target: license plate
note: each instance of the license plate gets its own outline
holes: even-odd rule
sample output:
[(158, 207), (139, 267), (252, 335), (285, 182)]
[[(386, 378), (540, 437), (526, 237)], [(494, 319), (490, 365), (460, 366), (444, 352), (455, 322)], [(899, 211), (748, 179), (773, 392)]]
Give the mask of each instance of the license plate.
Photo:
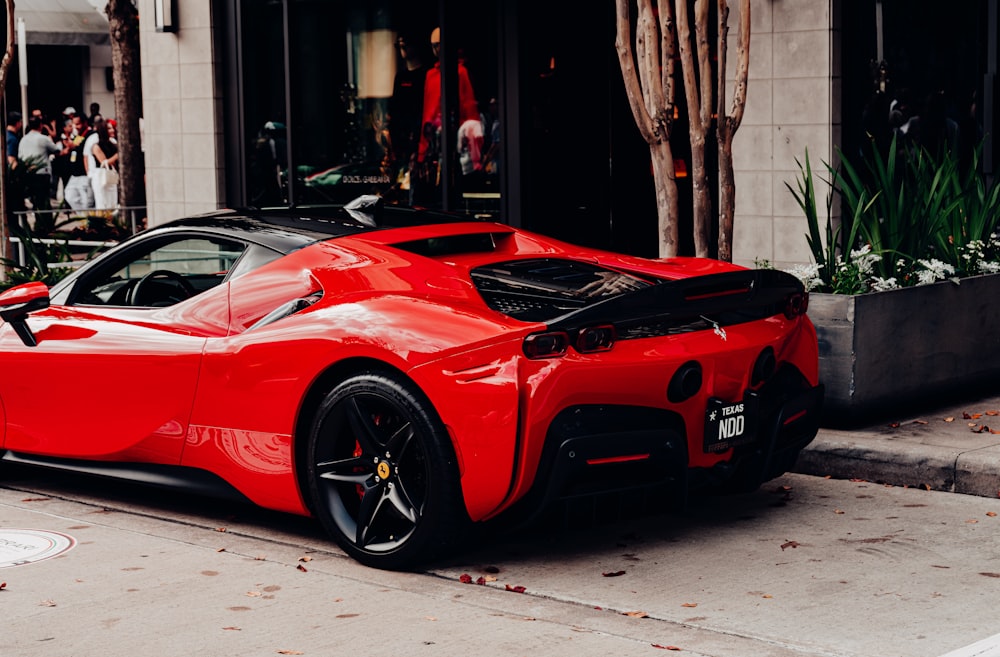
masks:
[(741, 402), (728, 402), (715, 398), (709, 399), (705, 419), (704, 448), (706, 452), (722, 452), (736, 446), (753, 442), (756, 437), (757, 423), (757, 396), (749, 392)]

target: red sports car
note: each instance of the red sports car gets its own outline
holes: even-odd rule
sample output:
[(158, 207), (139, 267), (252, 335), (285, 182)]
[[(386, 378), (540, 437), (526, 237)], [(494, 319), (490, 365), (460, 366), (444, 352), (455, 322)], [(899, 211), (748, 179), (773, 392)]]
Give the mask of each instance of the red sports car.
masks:
[[(797, 278), (776, 270), (753, 270), (706, 259), (646, 259), (581, 248), (504, 225), (370, 202), (335, 208), (216, 212), (145, 230), (86, 264), (51, 288), (33, 281), (0, 294), (0, 445), (7, 460), (216, 492), (229, 489), (266, 508), (315, 516), (345, 552), (365, 564), (392, 569), (413, 567), (461, 534), (463, 526), (541, 507), (561, 498), (651, 487), (676, 495), (698, 488), (751, 489), (787, 471), (817, 432), (821, 402), (815, 330), (806, 315), (807, 295)], [(75, 381), (69, 407), (54, 408), (50, 391), (55, 381)]]

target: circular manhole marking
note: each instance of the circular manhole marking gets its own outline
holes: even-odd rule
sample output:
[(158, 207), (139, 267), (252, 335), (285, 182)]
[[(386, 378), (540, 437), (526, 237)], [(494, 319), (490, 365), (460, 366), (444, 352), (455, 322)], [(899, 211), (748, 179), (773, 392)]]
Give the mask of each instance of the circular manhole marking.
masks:
[(73, 548), (77, 542), (72, 536), (53, 531), (32, 529), (0, 528), (0, 568), (22, 565), (36, 562), (57, 556)]

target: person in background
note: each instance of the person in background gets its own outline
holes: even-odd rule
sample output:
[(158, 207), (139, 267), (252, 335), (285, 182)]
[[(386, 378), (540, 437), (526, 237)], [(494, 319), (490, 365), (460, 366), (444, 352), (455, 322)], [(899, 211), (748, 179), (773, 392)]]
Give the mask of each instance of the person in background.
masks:
[(62, 129), (56, 140), (61, 146), (61, 152), (55, 156), (52, 162), (52, 197), (60, 200), (64, 197), (65, 189), (70, 177), (70, 152), (74, 146), (74, 131), (72, 119), (64, 118), (62, 124)]
[(13, 168), (17, 165), (18, 145), (23, 125), (21, 114), (14, 111), (7, 113), (6, 124), (6, 150), (8, 165), (9, 168)]
[(44, 135), (52, 138), (54, 134), (52, 127), (40, 109), (37, 108), (32, 110), (28, 120), (30, 124), (30, 118), (37, 117), (40, 121), (40, 126), (39, 131)]
[(96, 118), (101, 116), (100, 105), (96, 102), (92, 102), (90, 105), (89, 119), (89, 123), (94, 127), (96, 120)]
[[(119, 156), (116, 138), (116, 122), (112, 119), (97, 121), (95, 131), (97, 135), (97, 140), (92, 149), (94, 164), (97, 170), (106, 169), (114, 172), (117, 178)], [(95, 209), (108, 209), (116, 207), (118, 203), (118, 183), (105, 181), (95, 170), (95, 175), (90, 178), (94, 189)]]
[(88, 177), (83, 152), (83, 148), (90, 131), (89, 125), (85, 116), (73, 115), (72, 124), (74, 129), (73, 146), (69, 154), (69, 164), (70, 176), (64, 191), (64, 197), (67, 204), (74, 210), (94, 208), (94, 200), (93, 189)]
[[(51, 157), (62, 152), (63, 149), (41, 130), (44, 125), (41, 117), (33, 115), (28, 120), (28, 132), (20, 140), (18, 148), (18, 157), (23, 163), (32, 162), (36, 168), (26, 177), (26, 195), (30, 199), (33, 209), (44, 213), (51, 209)], [(42, 218), (36, 215), (36, 226), (41, 222), (47, 225), (52, 217)]]

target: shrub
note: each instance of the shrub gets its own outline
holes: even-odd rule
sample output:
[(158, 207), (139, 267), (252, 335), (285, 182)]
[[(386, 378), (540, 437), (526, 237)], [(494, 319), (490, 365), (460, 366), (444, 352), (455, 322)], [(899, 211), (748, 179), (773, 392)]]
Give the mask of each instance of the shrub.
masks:
[[(800, 175), (795, 188), (785, 183), (806, 217), (808, 227), (807, 240), (815, 263), (791, 270), (812, 290), (852, 294), (930, 283), (939, 280), (1000, 271), (1000, 241), (997, 234), (997, 223), (1000, 218), (1000, 183), (989, 183), (978, 168), (978, 154), (964, 171), (954, 153), (946, 152), (938, 158), (921, 148), (901, 149), (894, 138), (886, 154), (873, 147), (859, 169), (838, 149), (839, 167), (823, 163), (829, 177), (823, 181), (828, 187), (825, 206), (826, 216), (821, 220), (808, 150), (803, 163), (799, 161)], [(835, 194), (841, 201), (843, 214), (840, 224), (835, 226), (831, 211)]]

